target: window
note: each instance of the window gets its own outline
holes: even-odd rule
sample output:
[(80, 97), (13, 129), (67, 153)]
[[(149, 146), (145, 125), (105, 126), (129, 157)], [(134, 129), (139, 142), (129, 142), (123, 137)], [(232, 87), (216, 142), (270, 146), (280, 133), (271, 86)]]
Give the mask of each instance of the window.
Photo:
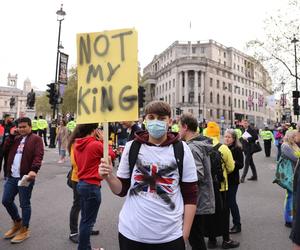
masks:
[(219, 86), (220, 84), (219, 85), (219, 80), (217, 80), (217, 88), (221, 87)]
[(213, 87), (213, 78), (210, 78), (210, 87)]
[(245, 92), (246, 90), (246, 96), (248, 96), (248, 90), (246, 88)]
[(210, 109), (210, 117), (213, 117), (213, 110)]
[(224, 52), (224, 58), (226, 58), (226, 52)]
[(220, 104), (220, 101), (219, 94), (217, 94), (217, 104)]
[(222, 76), (225, 77), (226, 77), (226, 72), (224, 71), (222, 71)]
[(223, 105), (226, 105), (226, 99), (224, 94), (223, 97)]
[(234, 99), (234, 106), (236, 109), (236, 103), (237, 105), (236, 99)]
[(256, 103), (256, 111), (258, 111), (258, 107)]
[(240, 69), (240, 68), (238, 64), (237, 66), (238, 72)]
[(205, 48), (201, 48), (201, 52), (204, 53), (205, 52)]
[(227, 83), (223, 82), (223, 90), (227, 89), (226, 88), (226, 84)]
[(192, 53), (195, 54), (196, 52), (196, 47), (192, 47)]
[(244, 109), (244, 99), (242, 102), (242, 109)]
[(220, 109), (217, 109), (217, 119), (220, 119)]
[(224, 61), (224, 66), (226, 66), (226, 61)]
[(225, 120), (226, 118), (226, 110), (223, 110), (223, 116)]
[(231, 97), (228, 97), (228, 105), (231, 106)]
[(201, 103), (201, 97), (202, 96), (198, 95), (198, 103)]
[(171, 88), (171, 79), (169, 82), (169, 91)]
[(213, 103), (213, 93), (211, 91), (210, 96), (210, 103)]
[(228, 83), (228, 91), (230, 91), (231, 93), (232, 89), (232, 84), (230, 83)]
[(175, 79), (173, 79), (173, 88), (175, 88)]
[(238, 108), (240, 108), (240, 100), (238, 100)]
[(244, 88), (242, 88), (242, 95), (244, 95)]

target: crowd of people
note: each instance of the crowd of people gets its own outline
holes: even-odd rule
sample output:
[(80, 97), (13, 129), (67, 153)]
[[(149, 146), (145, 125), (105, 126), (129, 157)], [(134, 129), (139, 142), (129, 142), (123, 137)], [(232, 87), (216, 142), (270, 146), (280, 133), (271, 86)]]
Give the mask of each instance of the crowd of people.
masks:
[[(110, 124), (109, 129), (110, 133), (109, 161), (104, 160), (103, 137), (102, 128), (97, 124), (76, 124), (73, 118), (67, 123), (63, 118), (59, 122), (56, 140), (59, 151), (59, 163), (64, 163), (69, 155), (72, 168), (68, 175), (68, 182), (73, 192), (73, 203), (70, 210), (69, 223), (70, 230), (69, 239), (78, 245), (78, 250), (101, 249), (105, 248), (92, 248), (89, 236), (100, 234), (94, 227), (101, 202), (101, 184), (105, 180), (113, 194), (126, 198), (119, 215), (118, 233), (120, 250), (142, 250), (146, 249), (165, 250), (184, 250), (188, 241), (193, 250), (201, 250), (217, 248), (219, 244), (218, 238), (222, 237), (221, 248), (226, 249), (237, 248), (241, 244), (232, 236), (242, 231), (241, 217), (237, 199), (238, 186), (246, 181), (258, 181), (258, 175), (252, 154), (259, 151), (258, 138), (262, 139), (264, 143), (265, 156), (270, 157), (272, 143), (278, 148), (277, 161), (278, 166), (284, 161), (290, 163), (294, 171), (292, 190), (286, 190), (286, 197), (284, 213), (285, 226), (292, 228), (290, 237), (296, 250), (300, 250), (300, 184), (298, 160), (300, 156), (300, 127), (293, 126), (289, 129), (287, 124), (278, 125), (272, 132), (267, 125), (260, 131), (244, 119), (233, 128), (227, 129), (222, 139), (219, 125), (212, 121), (200, 125), (192, 113), (185, 113), (172, 122), (170, 105), (162, 101), (154, 101), (145, 106), (145, 116), (137, 122), (128, 121)], [(23, 117), (12, 123), (11, 117), (5, 116), (0, 129), (0, 168), (3, 158), (5, 181), (2, 202), (13, 222), (13, 227), (4, 234), (4, 238), (11, 239), (11, 243), (19, 243), (30, 237), (29, 225), (31, 213), (30, 199), (33, 187), (43, 160), (44, 148), (47, 144), (47, 139), (44, 135), (46, 127), (42, 117), (33, 120)], [(20, 216), (13, 198), (19, 193), (22, 216)], [(115, 159), (119, 159), (116, 172), (114, 164)], [(246, 179), (250, 167), (252, 175)]]

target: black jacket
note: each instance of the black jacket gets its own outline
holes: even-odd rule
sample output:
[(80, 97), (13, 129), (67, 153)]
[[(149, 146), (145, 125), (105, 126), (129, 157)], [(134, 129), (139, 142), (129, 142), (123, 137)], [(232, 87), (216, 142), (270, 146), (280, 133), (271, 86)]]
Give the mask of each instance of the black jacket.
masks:
[(234, 171), (229, 174), (228, 175), (228, 185), (230, 186), (234, 185), (238, 185), (239, 183), (240, 178), (239, 171), (241, 169), (244, 167), (244, 157), (242, 149), (239, 147), (230, 146), (229, 148), (231, 151), (235, 162), (235, 166)]
[(293, 209), (295, 213), (294, 217), (293, 218), (293, 226), (290, 238), (295, 244), (300, 245), (300, 166), (297, 166), (297, 168), (294, 177), (294, 183), (293, 190), (294, 188), (293, 195)]
[(243, 128), (242, 132), (244, 133), (246, 131), (251, 135), (251, 137), (247, 139), (249, 140), (244, 140), (242, 136), (241, 139), (240, 138), (243, 147), (243, 151), (246, 153), (249, 153), (251, 150), (251, 144), (255, 143), (256, 140), (258, 140), (258, 135), (256, 131), (252, 128), (249, 126), (247, 130), (244, 130)]
[(132, 125), (131, 130), (131, 131), (128, 137), (128, 141), (130, 141), (134, 139), (135, 137), (135, 133), (141, 130), (141, 129), (136, 123)]

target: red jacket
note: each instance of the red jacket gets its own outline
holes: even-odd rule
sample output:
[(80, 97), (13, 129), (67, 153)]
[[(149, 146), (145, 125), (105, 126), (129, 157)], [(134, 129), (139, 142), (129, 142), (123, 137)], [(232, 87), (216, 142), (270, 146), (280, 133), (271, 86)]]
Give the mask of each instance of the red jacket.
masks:
[[(103, 143), (97, 140), (92, 136), (86, 136), (88, 137), (80, 138), (75, 140), (74, 155), (75, 161), (78, 167), (78, 179), (87, 183), (96, 185), (100, 186), (101, 181), (102, 179), (99, 175), (98, 170), (101, 158), (103, 157)], [(109, 149), (109, 154), (113, 160), (116, 157), (111, 147)]]
[[(44, 147), (42, 139), (38, 136), (32, 133), (30, 133), (27, 137), (25, 141), (24, 148), (21, 161), (20, 170), (20, 177), (27, 174), (31, 171), (33, 171), (37, 173), (40, 168), (43, 159), (44, 151)], [(4, 151), (8, 153), (7, 168), (9, 177), (11, 174), (11, 169), (17, 149), (22, 139), (22, 136), (9, 136), (6, 140), (4, 144)]]

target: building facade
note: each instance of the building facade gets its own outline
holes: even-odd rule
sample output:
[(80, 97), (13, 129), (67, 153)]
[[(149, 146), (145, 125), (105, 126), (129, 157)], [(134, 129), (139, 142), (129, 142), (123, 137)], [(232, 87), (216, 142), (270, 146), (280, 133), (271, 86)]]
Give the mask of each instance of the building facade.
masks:
[[(25, 79), (23, 86), (23, 90), (17, 88), (17, 82), (18, 78), (17, 74), (15, 75), (8, 74), (8, 79), (7, 86), (0, 86), (0, 119), (2, 118), (4, 114), (10, 114), (15, 118), (26, 115), (27, 116), (32, 117), (35, 112), (35, 110), (30, 110), (26, 107), (27, 101), (27, 95), (31, 90), (31, 83), (29, 79)], [(10, 105), (11, 100), (12, 96), (15, 100), (15, 104), (12, 108)]]
[(246, 118), (261, 127), (265, 123), (271, 123), (274, 113), (267, 105), (267, 96), (272, 94), (271, 86), (272, 82), (267, 72), (260, 63), (253, 58), (231, 47), (227, 47), (212, 40), (202, 42), (175, 42), (159, 55), (155, 56), (151, 63), (144, 68), (143, 84), (146, 90), (146, 103), (155, 100), (163, 100), (169, 103), (172, 109), (172, 115), (176, 117), (176, 108), (180, 108), (184, 112), (191, 112), (201, 121), (214, 121), (225, 124), (226, 126), (230, 125), (236, 121)]

